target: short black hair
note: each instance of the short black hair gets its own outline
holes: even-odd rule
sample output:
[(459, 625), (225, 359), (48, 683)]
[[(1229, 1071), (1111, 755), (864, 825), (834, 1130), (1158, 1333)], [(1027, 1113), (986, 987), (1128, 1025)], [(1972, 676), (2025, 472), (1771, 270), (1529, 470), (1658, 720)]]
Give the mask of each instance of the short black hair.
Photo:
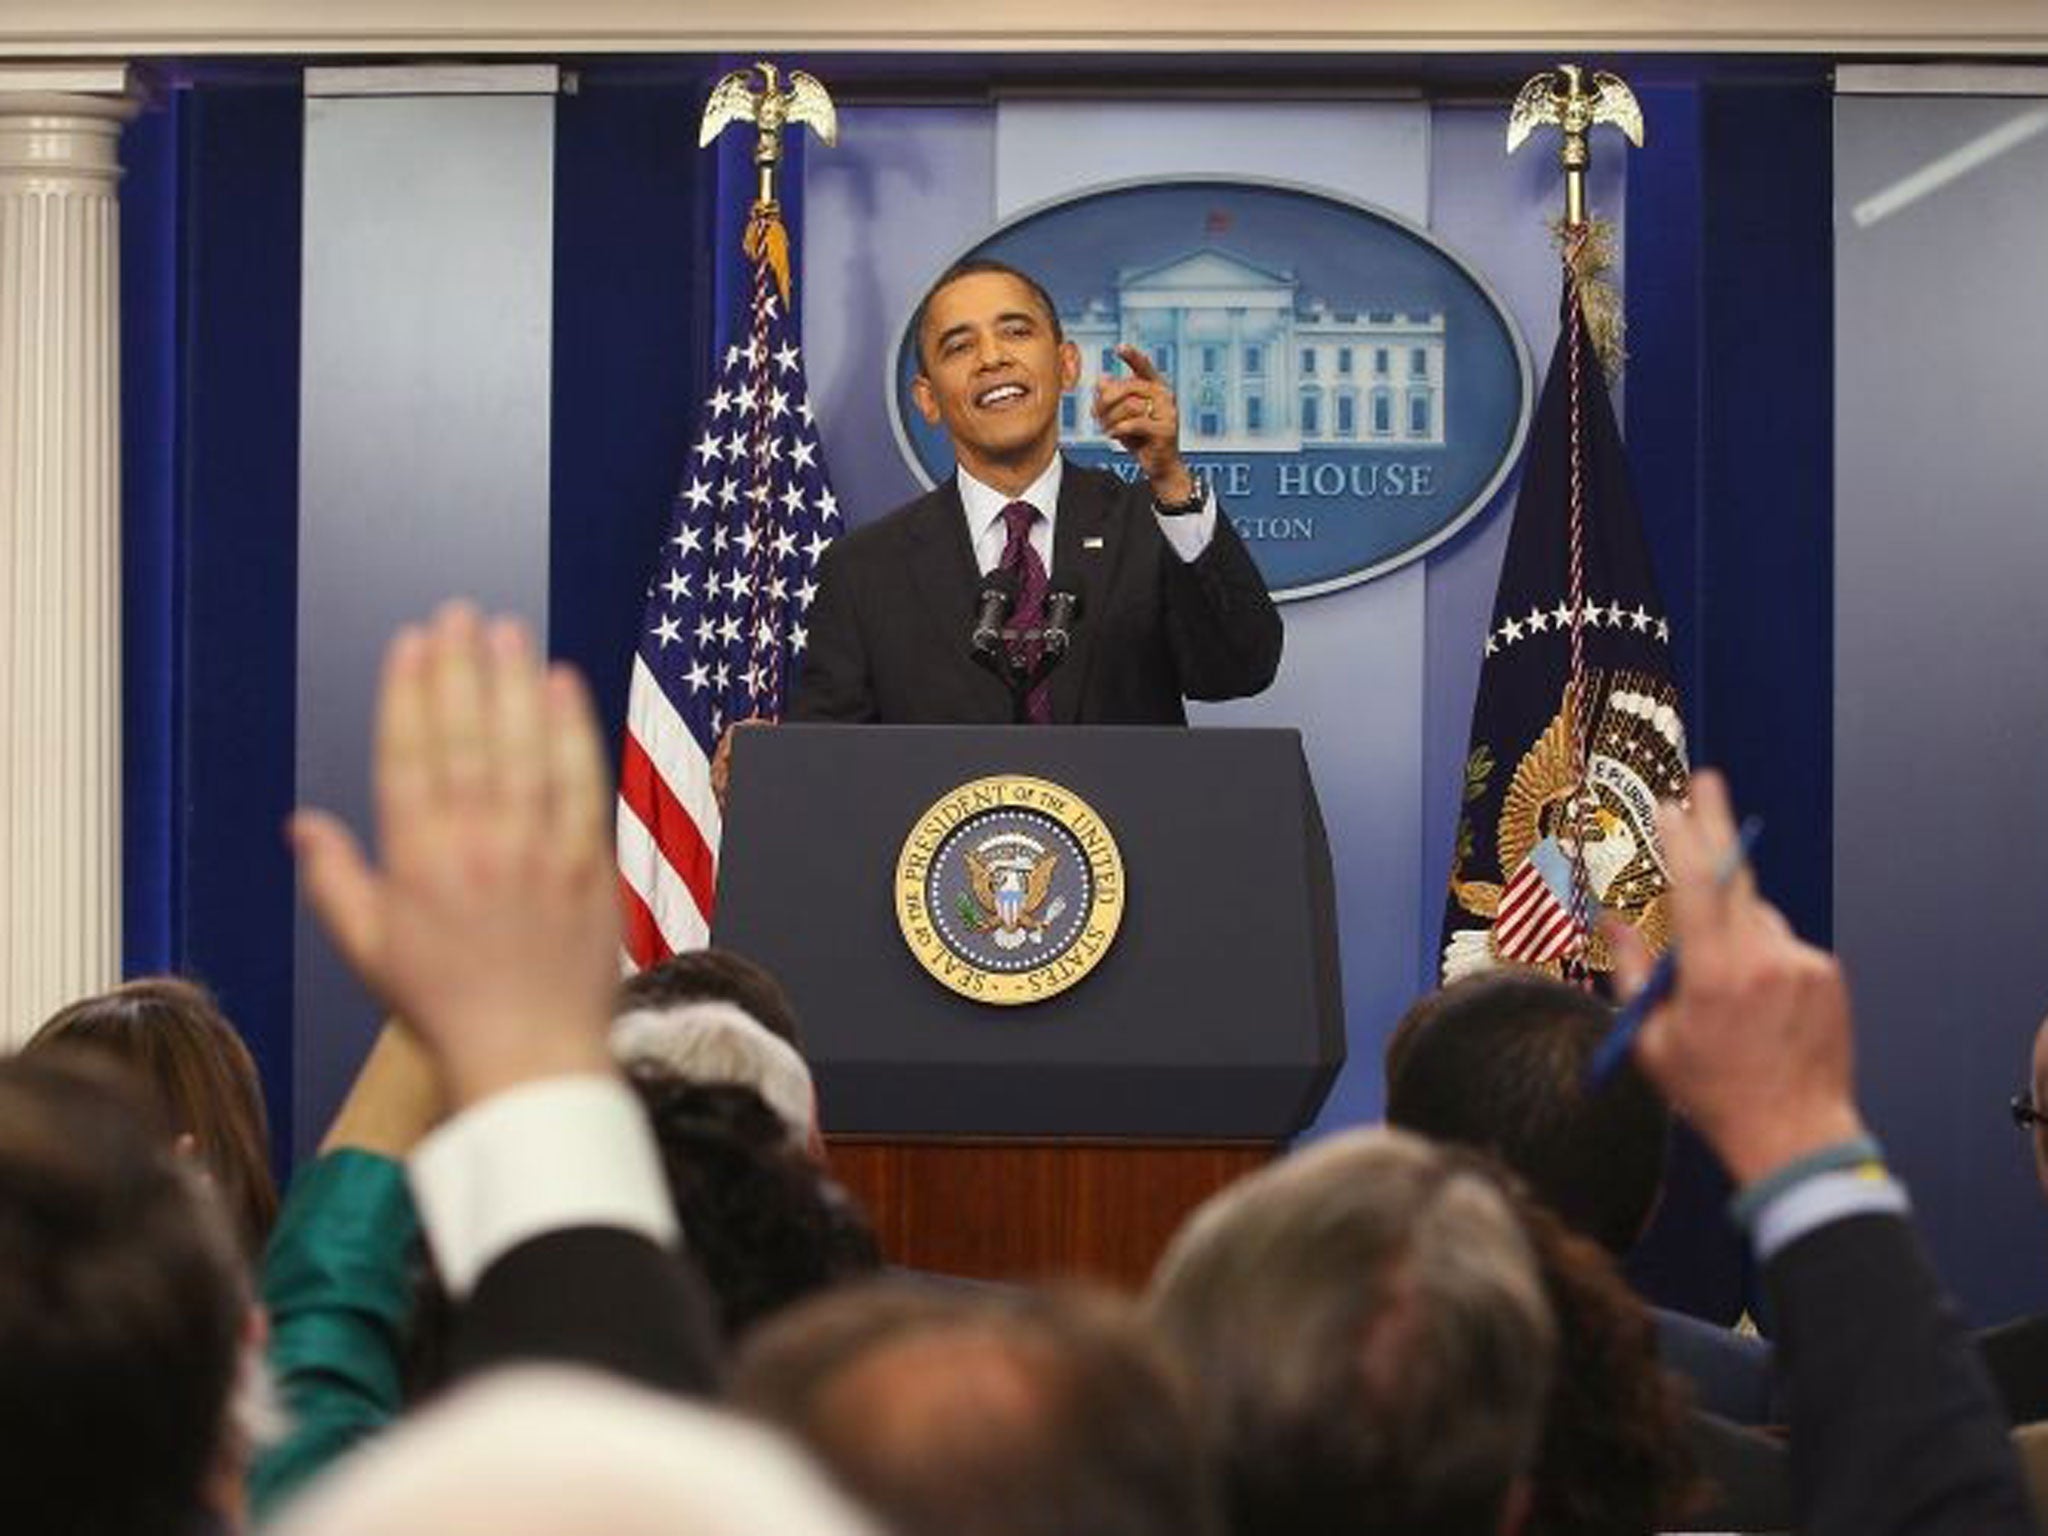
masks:
[(1588, 1089), (1585, 1069), (1613, 1019), (1611, 1005), (1587, 992), (1535, 972), (1505, 971), (1467, 978), (1417, 1000), (1395, 1028), (1385, 1055), (1387, 1122), (1436, 1140), (1490, 1151), (1531, 1186), (1536, 1195), (1568, 1224), (1618, 1256), (1631, 1249), (1649, 1220), (1664, 1182), (1671, 1123), (1669, 1112), (1630, 1062), (1601, 1089)]
[(755, 1324), (803, 1298), (847, 1280), (871, 1275), (881, 1267), (880, 1250), (864, 1212), (808, 1155), (789, 1144), (785, 1123), (755, 1090), (744, 1085), (700, 1083), (642, 1061), (627, 1071), (652, 1127), (687, 1250), (706, 1276), (726, 1342), (735, 1342)]
[(190, 1160), (177, 1156), (151, 1103), (109, 1062), (52, 1055), (0, 1062), (0, 1247), (8, 1272), (0, 1294), (0, 1434), (11, 1466), (4, 1491), (9, 1528), (90, 1536), (189, 1532), (201, 1526), (204, 1483), (226, 1442), (249, 1294), (227, 1220)]
[(619, 1013), (641, 1010), (656, 1011), (693, 1002), (718, 1001), (732, 1004), (800, 1053), (803, 1047), (796, 1009), (786, 990), (767, 969), (743, 955), (725, 949), (708, 948), (678, 953), (622, 981), (615, 1004)]
[(967, 277), (984, 274), (1002, 275), (1016, 280), (1028, 289), (1046, 315), (1056, 344), (1063, 343), (1065, 338), (1057, 307), (1049, 293), (1039, 281), (1019, 268), (994, 258), (971, 257), (953, 263), (930, 285), (920, 300), (913, 317), (911, 332), (920, 370), (925, 367), (924, 334), (927, 315), (932, 302), (942, 290)]
[[(760, 1095), (747, 1085), (703, 1083), (678, 1075), (657, 1062), (641, 1061), (626, 1067), (626, 1077), (654, 1132), (667, 1190), (688, 1250), (711, 1294), (722, 1342), (731, 1347), (756, 1324), (820, 1290), (873, 1275), (882, 1265), (879, 1245), (863, 1208), (810, 1158), (789, 1143), (786, 1125)], [(412, 1293), (400, 1368), (407, 1402), (419, 1402), (446, 1387), (457, 1369), (452, 1349), (456, 1307), (429, 1255), (421, 1247), (413, 1254)]]

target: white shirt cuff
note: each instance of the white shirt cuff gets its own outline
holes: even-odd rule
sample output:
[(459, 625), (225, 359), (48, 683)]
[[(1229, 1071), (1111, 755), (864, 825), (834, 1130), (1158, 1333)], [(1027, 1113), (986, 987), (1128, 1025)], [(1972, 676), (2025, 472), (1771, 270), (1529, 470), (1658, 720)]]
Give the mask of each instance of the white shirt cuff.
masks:
[(1796, 1240), (1821, 1227), (1852, 1216), (1870, 1213), (1905, 1215), (1910, 1206), (1903, 1186), (1888, 1176), (1845, 1170), (1817, 1174), (1798, 1182), (1768, 1201), (1756, 1214), (1751, 1231), (1758, 1261), (1765, 1262)]
[(669, 1246), (678, 1240), (678, 1225), (655, 1140), (639, 1102), (622, 1080), (600, 1074), (548, 1078), (494, 1095), (457, 1115), (422, 1141), (409, 1157), (409, 1179), (433, 1256), (451, 1296), (461, 1300), (490, 1265), (519, 1244), (549, 1231), (588, 1226), (623, 1228)]
[(1190, 563), (1199, 558), (1206, 549), (1214, 534), (1218, 512), (1218, 506), (1213, 490), (1205, 488), (1203, 505), (1200, 511), (1169, 516), (1155, 514), (1157, 523), (1170, 546), (1184, 563)]

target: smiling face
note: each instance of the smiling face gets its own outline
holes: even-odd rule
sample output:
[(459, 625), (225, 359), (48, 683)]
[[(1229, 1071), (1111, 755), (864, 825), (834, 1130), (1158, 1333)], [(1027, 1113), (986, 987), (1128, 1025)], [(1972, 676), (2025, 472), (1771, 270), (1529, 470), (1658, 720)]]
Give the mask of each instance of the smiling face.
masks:
[(1058, 338), (1054, 319), (1027, 284), (1004, 272), (970, 272), (939, 288), (927, 302), (918, 341), (922, 371), (912, 384), (914, 399), (926, 420), (945, 429), (962, 466), (979, 480), (1009, 494), (1023, 490), (1049, 463), (1058, 446), (1060, 396), (1078, 380), (1079, 360), (1075, 346)]

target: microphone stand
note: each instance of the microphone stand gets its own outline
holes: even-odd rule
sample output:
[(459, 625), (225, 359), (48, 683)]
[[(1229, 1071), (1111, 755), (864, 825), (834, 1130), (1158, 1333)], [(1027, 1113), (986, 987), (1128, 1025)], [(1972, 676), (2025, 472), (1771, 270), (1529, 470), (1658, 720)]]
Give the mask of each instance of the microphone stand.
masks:
[[(1031, 692), (1051, 675), (1066, 657), (1080, 606), (1078, 595), (1062, 590), (1048, 595), (1046, 619), (1037, 627), (1017, 628), (1006, 623), (999, 628), (977, 626), (971, 652), (973, 659), (1003, 682), (1012, 696), (1012, 724), (1029, 724), (1028, 699)], [(1020, 666), (1013, 658), (1013, 646), (1020, 645), (1035, 658), (1029, 666)]]

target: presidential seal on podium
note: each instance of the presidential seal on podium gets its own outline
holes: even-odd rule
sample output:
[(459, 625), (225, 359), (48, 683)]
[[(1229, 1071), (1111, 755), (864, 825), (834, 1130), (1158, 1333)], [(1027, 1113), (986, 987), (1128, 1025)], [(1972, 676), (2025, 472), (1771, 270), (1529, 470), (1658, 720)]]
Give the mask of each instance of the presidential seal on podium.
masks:
[(903, 936), (914, 957), (934, 979), (965, 998), (993, 1005), (1027, 1004), (1057, 995), (1083, 980), (1108, 952), (1120, 922), (1126, 894), (1123, 862), (1113, 834), (1093, 808), (1066, 787), (1031, 776), (1001, 775), (972, 781), (946, 793), (916, 820), (899, 856), (894, 884), (895, 907)]

